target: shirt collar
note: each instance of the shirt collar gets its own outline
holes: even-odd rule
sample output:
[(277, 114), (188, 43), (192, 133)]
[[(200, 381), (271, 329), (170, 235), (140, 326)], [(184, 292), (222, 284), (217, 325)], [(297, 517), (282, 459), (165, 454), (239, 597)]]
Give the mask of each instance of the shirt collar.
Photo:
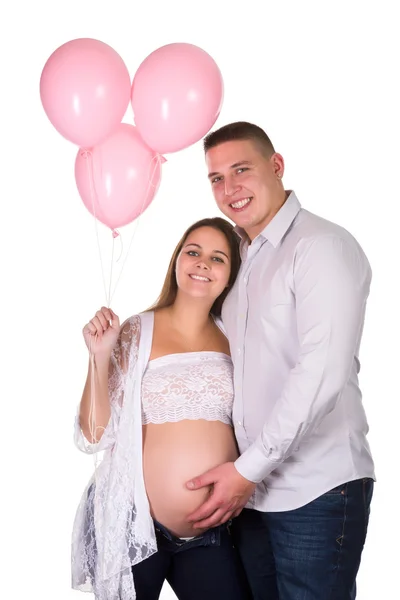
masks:
[[(285, 202), (273, 218), (257, 237), (260, 236), (271, 243), (273, 247), (277, 247), (281, 241), (301, 209), (301, 205), (294, 191), (289, 191), (289, 195)], [(235, 230), (241, 239), (241, 247), (248, 246), (248, 239), (245, 231), (241, 228), (236, 226)]]

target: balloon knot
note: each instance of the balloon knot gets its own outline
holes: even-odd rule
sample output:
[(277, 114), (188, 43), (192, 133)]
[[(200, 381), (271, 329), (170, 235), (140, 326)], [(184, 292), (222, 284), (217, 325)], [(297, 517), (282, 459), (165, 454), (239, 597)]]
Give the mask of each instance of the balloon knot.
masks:
[(112, 235), (114, 239), (120, 235), (118, 231), (114, 229), (112, 231)]
[(84, 157), (85, 158), (87, 158), (92, 155), (91, 150), (87, 148), (80, 148), (80, 155)]

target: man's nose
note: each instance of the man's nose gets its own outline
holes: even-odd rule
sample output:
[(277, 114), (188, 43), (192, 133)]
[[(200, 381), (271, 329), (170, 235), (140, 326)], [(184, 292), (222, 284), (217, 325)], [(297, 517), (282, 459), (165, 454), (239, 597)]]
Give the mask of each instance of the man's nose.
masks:
[(231, 176), (227, 178), (226, 177), (224, 181), (225, 185), (225, 195), (230, 196), (231, 196), (237, 191), (239, 186), (238, 185)]

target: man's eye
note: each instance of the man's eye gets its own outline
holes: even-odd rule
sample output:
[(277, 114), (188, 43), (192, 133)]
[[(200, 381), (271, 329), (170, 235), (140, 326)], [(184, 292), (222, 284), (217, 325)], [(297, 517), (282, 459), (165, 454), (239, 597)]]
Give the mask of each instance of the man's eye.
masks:
[(217, 183), (221, 180), (221, 177), (216, 177), (212, 179), (212, 184)]
[(239, 174), (243, 172), (248, 170), (247, 168), (243, 167), (236, 170), (238, 171), (235, 171)]

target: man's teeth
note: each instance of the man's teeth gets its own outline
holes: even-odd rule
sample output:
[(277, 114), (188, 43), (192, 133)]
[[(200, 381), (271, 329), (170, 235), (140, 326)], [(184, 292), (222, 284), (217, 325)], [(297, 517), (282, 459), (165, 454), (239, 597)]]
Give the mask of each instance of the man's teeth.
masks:
[(241, 200), (234, 203), (231, 203), (231, 207), (235, 208), (236, 209), (241, 208), (248, 204), (250, 202), (251, 198), (247, 198), (242, 200)]
[(196, 275), (190, 275), (191, 278), (196, 280), (208, 282), (210, 281), (210, 279)]

